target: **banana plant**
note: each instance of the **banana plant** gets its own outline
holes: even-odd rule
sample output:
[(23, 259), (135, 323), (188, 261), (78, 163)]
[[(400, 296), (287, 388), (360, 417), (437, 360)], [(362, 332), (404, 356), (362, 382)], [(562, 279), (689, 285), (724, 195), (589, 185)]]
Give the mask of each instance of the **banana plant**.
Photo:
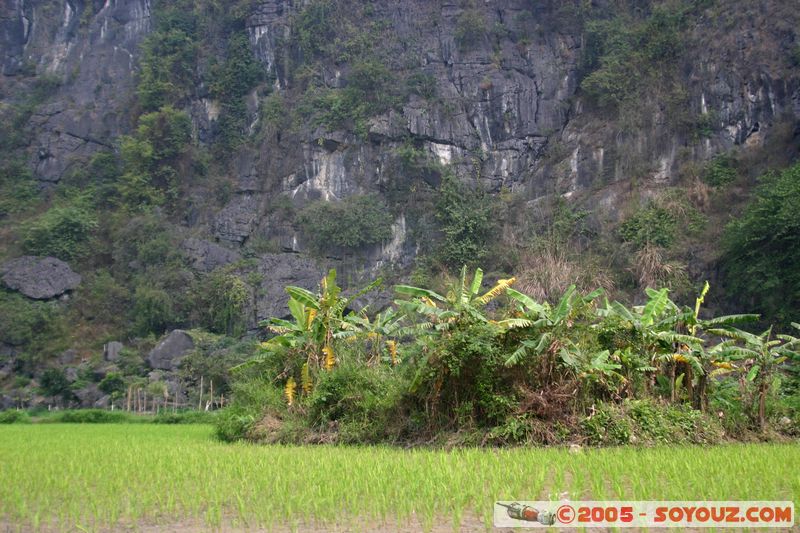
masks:
[(385, 346), (391, 352), (393, 345), (395, 350), (397, 338), (403, 336), (406, 331), (405, 322), (406, 317), (396, 309), (391, 308), (377, 314), (370, 320), (366, 307), (358, 313), (351, 313), (343, 318), (340, 331), (333, 336), (338, 339), (345, 339), (353, 341), (362, 339), (369, 342), (367, 365), (373, 365), (378, 361)]
[(604, 350), (594, 354), (587, 358), (578, 358), (568, 351), (563, 352), (562, 357), (564, 364), (576, 374), (578, 378), (591, 384), (601, 387), (611, 393), (617, 393), (620, 384), (625, 383), (627, 380), (619, 371), (623, 366), (615, 362), (613, 357), (609, 350)]
[(669, 298), (669, 289), (665, 288), (658, 290), (646, 288), (648, 299), (645, 305), (629, 308), (616, 301), (610, 303), (606, 301), (605, 307), (598, 309), (597, 314), (604, 318), (616, 318), (633, 330), (638, 341), (631, 348), (647, 356), (652, 367), (662, 364), (667, 364), (670, 372), (670, 396), (673, 401), (676, 395), (675, 386), (678, 379), (686, 379), (676, 375), (678, 364), (686, 364), (688, 374), (693, 369), (700, 369), (699, 361), (693, 355), (695, 349), (702, 347), (704, 340), (693, 335), (679, 332), (693, 312), (689, 309), (682, 309)]
[(327, 275), (321, 280), (319, 293), (315, 293), (304, 288), (290, 285), (285, 289), (289, 296), (288, 305), (292, 319), (271, 318), (262, 322), (260, 325), (276, 335), (262, 344), (259, 353), (248, 361), (233, 368), (239, 368), (263, 363), (276, 355), (287, 356), (286, 367), (278, 377), (294, 380), (294, 374), (302, 369), (301, 381), (305, 391), (310, 390), (311, 371), (321, 368), (330, 370), (336, 365), (336, 354), (334, 350), (334, 340), (345, 330), (343, 313), (355, 299), (375, 288), (381, 281), (377, 280), (351, 297), (342, 297), (341, 288), (337, 285), (335, 269), (331, 269)]
[(572, 327), (575, 314), (590, 304), (604, 292), (600, 288), (584, 296), (576, 292), (576, 285), (571, 285), (554, 308), (547, 302), (539, 303), (523, 293), (510, 288), (505, 291), (516, 307), (514, 317), (496, 323), (506, 331), (521, 329), (529, 337), (520, 341), (520, 345), (504, 363), (509, 367), (519, 364), (527, 355), (541, 355), (545, 353), (561, 353), (564, 362), (575, 357), (577, 346), (568, 338), (567, 331)]
[[(773, 336), (772, 327), (758, 335), (746, 332), (732, 326), (723, 326), (707, 329), (708, 333), (738, 341), (740, 345), (729, 344), (720, 351), (733, 361), (744, 361), (744, 367), (747, 371), (746, 381), (754, 384), (756, 391), (756, 397), (757, 405), (752, 408), (757, 411), (756, 419), (759, 429), (763, 432), (766, 428), (766, 400), (773, 377), (778, 370), (781, 364), (791, 357), (797, 357), (800, 352), (800, 338), (785, 334), (780, 334)], [(800, 329), (800, 324), (792, 323), (793, 327)]]
[(481, 268), (476, 269), (471, 281), (467, 281), (466, 266), (462, 268), (460, 278), (445, 296), (431, 290), (407, 285), (397, 285), (394, 290), (400, 295), (410, 297), (410, 300), (395, 300), (396, 305), (411, 317), (416, 315), (424, 317), (424, 321), (418, 324), (419, 330), (432, 330), (441, 331), (450, 329), (456, 322), (463, 321), (490, 322), (483, 309), (487, 304), (505, 291), (515, 282), (515, 278), (501, 279), (488, 291), (482, 294), (481, 290), (484, 274)]
[[(709, 378), (739, 370), (728, 358), (729, 349), (736, 342), (731, 340), (721, 342), (706, 350), (705, 343), (691, 347), (682, 344), (683, 352), (675, 355), (679, 358), (685, 358), (691, 363), (687, 367), (688, 375), (685, 380), (688, 394), (695, 408), (706, 412), (708, 405), (708, 388)], [(685, 311), (682, 319), (691, 336), (698, 337), (704, 332), (715, 328), (732, 326), (740, 323), (758, 320), (759, 315), (747, 314), (728, 315), (706, 319), (700, 319), (700, 309), (710, 288), (710, 284), (706, 281), (691, 313)], [(696, 388), (694, 386), (693, 373), (697, 375)]]

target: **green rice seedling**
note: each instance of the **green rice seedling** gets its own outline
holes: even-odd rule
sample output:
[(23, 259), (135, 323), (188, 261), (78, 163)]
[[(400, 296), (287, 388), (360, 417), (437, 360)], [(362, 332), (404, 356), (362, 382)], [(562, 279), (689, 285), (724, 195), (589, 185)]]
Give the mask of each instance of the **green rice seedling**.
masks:
[(370, 447), (225, 444), (213, 439), (213, 429), (206, 425), (110, 424), (101, 425), (37, 424), (0, 427), (0, 523), (15, 525), (21, 530), (85, 530), (132, 529), (151, 525), (169, 527), (179, 524), (198, 524), (201, 528), (276, 527), (304, 530), (328, 525), (353, 530), (407, 524), (413, 528), (491, 528), (493, 502), (499, 499), (535, 500), (567, 493), (571, 499), (791, 500), (800, 505), (800, 446), (769, 444), (704, 447), (681, 446), (644, 449), (617, 448), (585, 450), (576, 455), (558, 448), (474, 449), (443, 450)]

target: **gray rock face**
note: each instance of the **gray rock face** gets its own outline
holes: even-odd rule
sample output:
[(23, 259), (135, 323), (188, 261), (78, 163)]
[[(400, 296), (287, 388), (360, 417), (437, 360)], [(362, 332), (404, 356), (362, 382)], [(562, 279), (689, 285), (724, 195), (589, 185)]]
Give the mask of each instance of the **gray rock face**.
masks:
[(77, 287), (81, 281), (81, 276), (71, 270), (68, 264), (58, 259), (50, 257), (40, 258), (29, 256), (24, 256), (5, 263), (0, 269), (3, 283), (10, 289), (15, 290), (32, 299), (49, 299), (57, 297)]
[(78, 369), (74, 367), (70, 367), (65, 370), (65, 375), (66, 379), (70, 382), (73, 383), (78, 380), (79, 375), (78, 370)]
[(256, 307), (257, 318), (261, 320), (272, 317), (283, 317), (289, 314), (287, 303), (288, 297), (284, 288), (288, 285), (293, 285), (312, 290), (317, 288), (325, 271), (311, 259), (298, 254), (266, 254), (260, 257), (258, 271), (262, 279), (257, 298)]
[(24, 95), (29, 82), (19, 73), (45, 75), (58, 80), (61, 85), (53, 89), (53, 102), (36, 111), (31, 120), (35, 137), (29, 160), (36, 177), (45, 185), (57, 182), (76, 164), (100, 150), (113, 149), (114, 138), (128, 126), (127, 113), (130, 92), (134, 89), (134, 78), (139, 43), (150, 28), (150, 0), (117, 0), (113, 2), (97, 0), (69, 0), (50, 3), (19, 0), (4, 0), (0, 5), (0, 73), (8, 77), (2, 81), (10, 94)]
[(151, 368), (163, 370), (176, 370), (181, 360), (188, 352), (194, 348), (194, 342), (191, 336), (187, 332), (180, 330), (174, 330), (159, 342), (148, 355), (147, 361)]
[(111, 362), (116, 361), (119, 357), (120, 353), (124, 346), (121, 342), (116, 341), (112, 341), (104, 346), (104, 359)]
[(98, 388), (97, 384), (93, 383), (89, 383), (86, 387), (73, 391), (73, 393), (80, 403), (81, 407), (93, 407), (95, 402), (99, 400), (104, 395)]
[(218, 213), (213, 225), (214, 234), (219, 239), (240, 244), (244, 243), (256, 227), (261, 209), (261, 198), (259, 194), (246, 193), (235, 195), (229, 204)]
[(198, 271), (206, 273), (231, 263), (238, 261), (241, 257), (239, 253), (214, 243), (199, 239), (191, 238), (186, 240), (182, 244), (182, 248), (189, 259), (193, 268)]

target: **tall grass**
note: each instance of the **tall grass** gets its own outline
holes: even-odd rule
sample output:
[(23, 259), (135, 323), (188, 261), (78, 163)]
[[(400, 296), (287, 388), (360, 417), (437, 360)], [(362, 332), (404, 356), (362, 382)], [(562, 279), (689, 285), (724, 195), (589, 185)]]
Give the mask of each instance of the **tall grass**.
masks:
[(588, 450), (574, 455), (562, 449), (460, 449), (452, 451), (411, 450), (383, 447), (311, 447), (232, 445), (214, 441), (209, 426), (105, 425), (51, 425), (4, 426), (0, 431), (0, 523), (15, 524), (21, 532), (38, 529), (103, 530), (153, 524), (200, 523), (203, 527), (347, 524), (354, 528), (412, 521), (424, 527), (451, 523), (455, 528), (468, 519), (490, 528), (493, 502), (498, 499), (542, 499), (568, 496), (573, 499), (693, 499), (748, 500), (790, 499), (800, 505), (800, 447), (785, 445), (737, 445), (707, 448), (693, 447)]

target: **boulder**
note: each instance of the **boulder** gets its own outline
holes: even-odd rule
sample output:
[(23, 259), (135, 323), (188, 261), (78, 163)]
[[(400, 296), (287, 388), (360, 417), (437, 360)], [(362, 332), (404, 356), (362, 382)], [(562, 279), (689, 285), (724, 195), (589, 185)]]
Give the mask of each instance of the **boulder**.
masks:
[(44, 300), (56, 298), (77, 287), (81, 281), (81, 276), (74, 272), (67, 263), (52, 257), (41, 258), (30, 256), (25, 256), (6, 262), (0, 269), (3, 283), (9, 288), (20, 292), (29, 298)]
[(105, 395), (100, 398), (94, 402), (93, 406), (94, 408), (105, 409), (109, 408), (111, 404), (111, 398), (109, 395)]
[(194, 348), (194, 342), (191, 336), (187, 332), (180, 330), (174, 330), (159, 342), (153, 350), (148, 354), (147, 361), (151, 368), (163, 370), (175, 370), (184, 356)]
[(80, 406), (86, 408), (90, 408), (94, 406), (95, 402), (101, 398), (103, 394), (98, 388), (97, 384), (91, 383), (84, 387), (73, 391), (73, 393), (80, 403)]
[(74, 363), (78, 360), (78, 354), (76, 350), (72, 349), (68, 349), (63, 352), (58, 356), (58, 360), (61, 365), (66, 365)]
[(70, 367), (65, 370), (65, 376), (67, 380), (71, 383), (73, 383), (77, 381), (79, 377), (79, 373), (77, 368), (73, 367)]
[(116, 341), (112, 341), (105, 345), (104, 346), (104, 360), (111, 362), (118, 360), (120, 353), (124, 346), (121, 342)]

